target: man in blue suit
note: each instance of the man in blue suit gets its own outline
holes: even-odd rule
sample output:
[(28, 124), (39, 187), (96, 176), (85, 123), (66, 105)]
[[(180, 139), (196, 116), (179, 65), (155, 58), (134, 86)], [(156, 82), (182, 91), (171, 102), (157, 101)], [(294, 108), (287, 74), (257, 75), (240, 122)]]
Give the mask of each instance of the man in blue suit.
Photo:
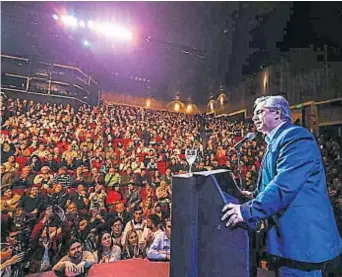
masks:
[(256, 191), (252, 193), (244, 192), (251, 200), (242, 205), (229, 204), (224, 206), (222, 220), (229, 219), (225, 226), (234, 226), (240, 222), (245, 222), (250, 225), (263, 220), (267, 229), (267, 252), (275, 263), (277, 276), (284, 277), (322, 277), (321, 269), (324, 263), (337, 257), (341, 252), (342, 246), (335, 219), (328, 195), (325, 172), (319, 148), (314, 137), (307, 129), (291, 124), (291, 116), (288, 102), (282, 96), (267, 96), (256, 99), (253, 120), (258, 131), (264, 134), (267, 147), (261, 167)]

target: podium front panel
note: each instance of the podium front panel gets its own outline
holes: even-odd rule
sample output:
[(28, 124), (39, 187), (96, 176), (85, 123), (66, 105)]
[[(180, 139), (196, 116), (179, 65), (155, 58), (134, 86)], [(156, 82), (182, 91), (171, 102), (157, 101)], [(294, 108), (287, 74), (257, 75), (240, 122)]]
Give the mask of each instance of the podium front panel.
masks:
[(239, 228), (232, 230), (226, 227), (224, 222), (220, 219), (222, 215), (221, 211), (225, 203), (238, 201), (228, 193), (234, 191), (230, 187), (231, 178), (228, 171), (223, 173), (211, 174), (207, 176), (195, 176), (188, 178), (174, 177), (173, 182), (172, 221), (171, 256), (170, 277), (207, 277), (211, 276), (222, 277), (250, 277), (249, 249), (249, 239), (247, 231)]
[(198, 219), (198, 207), (197, 184), (197, 178), (173, 178), (172, 191), (172, 211), (171, 224), (172, 228), (171, 241), (171, 255), (170, 276), (179, 277), (197, 277), (197, 255)]

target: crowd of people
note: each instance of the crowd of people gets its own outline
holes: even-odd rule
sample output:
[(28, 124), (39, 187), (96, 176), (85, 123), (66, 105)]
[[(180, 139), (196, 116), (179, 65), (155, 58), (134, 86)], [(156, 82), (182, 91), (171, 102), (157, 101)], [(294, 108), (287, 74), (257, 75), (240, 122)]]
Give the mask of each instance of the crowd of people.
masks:
[[(233, 122), (208, 116), (190, 115), (149, 110), (133, 107), (102, 104), (94, 107), (84, 105), (77, 109), (69, 106), (10, 99), (2, 99), (1, 114), (1, 211), (2, 233), (1, 271), (10, 275), (19, 271), (33, 273), (54, 270), (57, 275), (72, 272), (81, 274), (93, 264), (113, 262), (124, 259), (143, 258), (166, 261), (170, 259), (172, 175), (189, 171), (185, 156), (185, 149), (194, 148), (199, 151), (193, 170), (197, 171), (219, 169), (229, 169), (236, 180), (242, 180), (241, 187), (252, 192), (256, 185), (261, 161), (265, 148), (263, 140), (259, 137), (242, 145), (240, 158), (232, 146), (250, 132), (255, 132), (254, 124), (246, 122)], [(333, 139), (322, 136), (317, 139), (321, 146), (323, 160), (326, 165), (329, 194), (333, 203), (340, 230), (342, 226), (341, 143)]]

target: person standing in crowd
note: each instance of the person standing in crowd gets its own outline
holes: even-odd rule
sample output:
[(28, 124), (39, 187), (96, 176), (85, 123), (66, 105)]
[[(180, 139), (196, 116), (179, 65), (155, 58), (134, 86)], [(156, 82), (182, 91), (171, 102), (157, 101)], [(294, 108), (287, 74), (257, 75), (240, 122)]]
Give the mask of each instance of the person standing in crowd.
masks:
[(242, 205), (230, 204), (224, 205), (222, 220), (227, 220), (226, 226), (234, 226), (242, 221), (251, 224), (263, 220), (267, 230), (267, 250), (279, 277), (292, 276), (318, 277), (323, 275), (321, 270), (326, 262), (335, 258), (341, 253), (342, 245), (329, 199), (327, 189), (325, 173), (320, 150), (314, 137), (307, 129), (291, 124), (291, 116), (288, 102), (282, 96), (267, 96), (256, 99), (253, 120), (258, 131), (266, 135), (265, 140), (267, 144), (267, 149), (260, 170), (260, 175), (255, 192), (244, 192), (245, 196), (253, 199)]

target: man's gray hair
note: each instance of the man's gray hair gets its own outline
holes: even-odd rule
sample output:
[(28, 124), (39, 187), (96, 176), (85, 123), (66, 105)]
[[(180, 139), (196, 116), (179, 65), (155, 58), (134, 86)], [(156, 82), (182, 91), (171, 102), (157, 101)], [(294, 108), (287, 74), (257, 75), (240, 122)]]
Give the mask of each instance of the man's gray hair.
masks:
[(292, 122), (291, 121), (291, 113), (289, 105), (287, 100), (282, 96), (264, 96), (257, 98), (254, 103), (254, 107), (255, 107), (260, 103), (264, 103), (264, 106), (268, 108), (274, 109), (278, 109), (280, 111), (281, 115), (281, 119)]

